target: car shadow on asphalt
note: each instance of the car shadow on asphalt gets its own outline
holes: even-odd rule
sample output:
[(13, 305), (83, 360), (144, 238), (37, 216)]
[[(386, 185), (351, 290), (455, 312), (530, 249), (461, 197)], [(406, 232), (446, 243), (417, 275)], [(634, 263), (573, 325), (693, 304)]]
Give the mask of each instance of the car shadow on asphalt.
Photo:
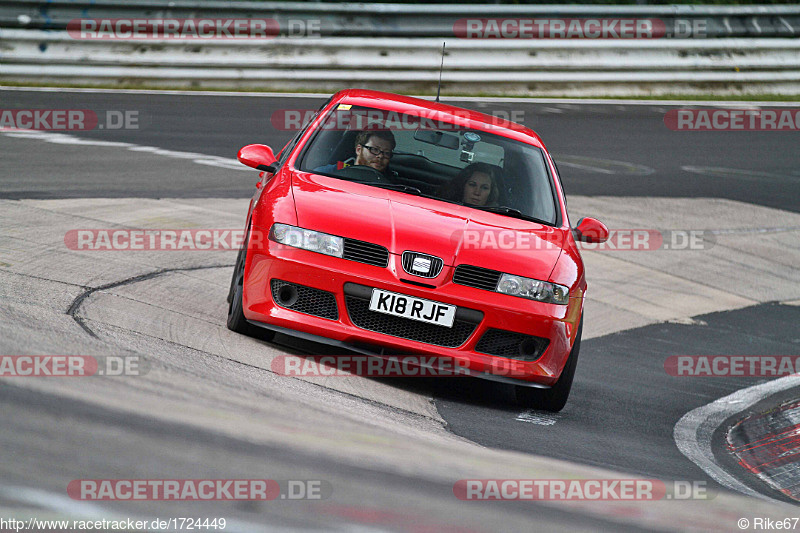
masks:
[[(431, 398), (436, 401), (441, 400), (479, 407), (492, 408), (500, 411), (519, 412), (519, 406), (515, 403), (513, 385), (467, 376), (455, 375), (453, 376), (423, 377), (362, 377), (362, 379), (374, 380), (392, 387)], [(338, 356), (361, 356), (362, 354), (341, 348), (281, 334), (277, 334), (271, 344), (278, 346), (289, 354), (299, 357)]]

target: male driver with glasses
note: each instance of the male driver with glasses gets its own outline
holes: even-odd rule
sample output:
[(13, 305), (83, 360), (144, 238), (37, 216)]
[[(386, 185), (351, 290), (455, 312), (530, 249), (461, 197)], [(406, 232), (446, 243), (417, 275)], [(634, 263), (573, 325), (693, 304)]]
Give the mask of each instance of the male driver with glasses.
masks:
[(389, 174), (387, 168), (393, 153), (396, 143), (394, 136), (389, 130), (381, 129), (368, 129), (358, 133), (355, 142), (355, 159), (350, 159), (344, 162), (339, 162), (314, 169), (319, 172), (330, 172), (354, 165), (371, 167), (385, 174)]
[(360, 132), (356, 138), (355, 145), (355, 150), (356, 154), (355, 165), (369, 166), (381, 172), (386, 172), (389, 163), (396, 144), (393, 134), (387, 130), (368, 130)]

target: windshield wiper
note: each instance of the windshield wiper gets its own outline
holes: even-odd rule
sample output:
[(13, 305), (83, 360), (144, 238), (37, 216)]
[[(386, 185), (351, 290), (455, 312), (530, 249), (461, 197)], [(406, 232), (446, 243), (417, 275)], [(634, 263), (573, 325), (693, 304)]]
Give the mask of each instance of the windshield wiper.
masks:
[(365, 185), (369, 185), (377, 187), (406, 193), (421, 196), (428, 196), (423, 194), (421, 190), (415, 187), (410, 186), (401, 184), (397, 184), (380, 182), (360, 182)]
[(469, 207), (513, 217), (545, 225), (552, 226), (552, 223), (523, 213), (516, 209), (505, 206), (481, 206), (469, 205)]

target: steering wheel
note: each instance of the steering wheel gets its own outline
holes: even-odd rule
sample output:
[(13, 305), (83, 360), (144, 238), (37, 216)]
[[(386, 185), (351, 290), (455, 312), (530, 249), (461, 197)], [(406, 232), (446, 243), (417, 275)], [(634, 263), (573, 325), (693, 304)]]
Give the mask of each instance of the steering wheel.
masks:
[(381, 172), (372, 167), (363, 165), (354, 165), (335, 170), (333, 173), (341, 177), (355, 181), (388, 183), (389, 181), (385, 175)]

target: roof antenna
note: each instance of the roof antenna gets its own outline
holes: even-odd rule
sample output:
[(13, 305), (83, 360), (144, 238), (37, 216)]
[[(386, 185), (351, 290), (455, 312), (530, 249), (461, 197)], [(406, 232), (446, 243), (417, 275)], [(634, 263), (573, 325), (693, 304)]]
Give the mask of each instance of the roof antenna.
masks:
[(442, 52), (442, 56), (440, 68), (440, 73), (439, 80), (437, 88), (437, 93), (436, 97), (435, 102), (439, 102), (442, 74), (443, 68), (443, 64), (445, 52), (445, 46), (446, 42), (443, 42)]

